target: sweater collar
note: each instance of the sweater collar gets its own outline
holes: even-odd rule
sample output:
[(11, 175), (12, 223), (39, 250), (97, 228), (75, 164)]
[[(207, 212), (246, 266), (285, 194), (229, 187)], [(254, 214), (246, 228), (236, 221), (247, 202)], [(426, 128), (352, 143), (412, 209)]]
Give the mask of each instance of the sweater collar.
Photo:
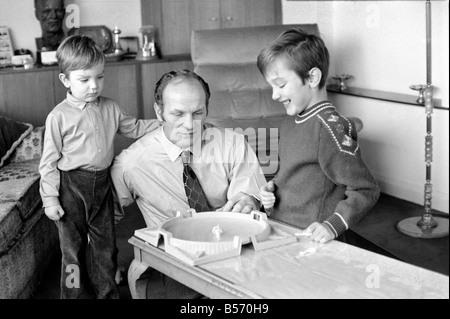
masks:
[(336, 108), (328, 101), (324, 101), (317, 103), (311, 107), (305, 110), (301, 113), (296, 115), (295, 122), (298, 124), (306, 122), (306, 121), (320, 112), (325, 109), (334, 108), (332, 109)]

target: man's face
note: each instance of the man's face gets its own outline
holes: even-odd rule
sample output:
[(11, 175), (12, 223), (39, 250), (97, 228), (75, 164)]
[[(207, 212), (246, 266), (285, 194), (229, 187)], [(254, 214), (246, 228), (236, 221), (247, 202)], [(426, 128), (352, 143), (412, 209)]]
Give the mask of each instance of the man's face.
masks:
[(65, 15), (65, 10), (63, 0), (38, 0), (36, 7), (36, 17), (41, 23), (42, 30), (46, 32), (52, 33), (56, 33), (62, 30), (62, 25), (63, 19)]
[(206, 96), (202, 86), (198, 81), (194, 79), (179, 78), (171, 81), (166, 87), (163, 92), (163, 100), (164, 106), (162, 112), (160, 107), (156, 105), (156, 110), (158, 119), (164, 121), (164, 133), (171, 142), (183, 149), (188, 149), (195, 143), (199, 142), (201, 138), (201, 131), (203, 123), (206, 117)]

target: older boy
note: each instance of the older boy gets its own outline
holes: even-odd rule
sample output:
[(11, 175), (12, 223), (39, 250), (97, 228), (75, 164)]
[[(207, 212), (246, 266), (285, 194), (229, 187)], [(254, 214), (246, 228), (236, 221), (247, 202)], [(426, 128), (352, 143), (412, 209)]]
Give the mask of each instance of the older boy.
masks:
[(373, 206), (379, 198), (379, 187), (362, 159), (356, 131), (352, 122), (338, 113), (335, 107), (327, 99), (326, 85), (329, 63), (329, 53), (322, 39), (315, 35), (306, 33), (300, 29), (291, 29), (282, 33), (271, 46), (261, 51), (257, 61), (258, 68), (273, 89), (272, 98), (281, 102), (290, 116), (282, 125), (280, 132), (280, 167), (276, 179), (261, 188), (261, 201), (265, 208), (274, 210), (271, 217), (305, 229), (314, 241), (326, 242), (341, 235), (350, 227), (356, 224)]

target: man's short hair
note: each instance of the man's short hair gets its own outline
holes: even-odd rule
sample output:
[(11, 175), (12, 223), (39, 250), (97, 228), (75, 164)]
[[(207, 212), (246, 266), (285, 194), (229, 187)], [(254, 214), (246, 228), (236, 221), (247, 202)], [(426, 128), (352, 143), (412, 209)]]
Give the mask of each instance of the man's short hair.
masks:
[(257, 61), (257, 66), (261, 73), (266, 76), (271, 64), (280, 57), (284, 57), (288, 64), (289, 68), (293, 70), (302, 79), (303, 85), (309, 77), (309, 71), (315, 67), (321, 70), (322, 74), (321, 80), (319, 84), (319, 89), (325, 86), (329, 70), (329, 53), (323, 40), (318, 36), (313, 34), (309, 34), (300, 28), (294, 28), (285, 31), (279, 35), (275, 41), (267, 48), (262, 50), (258, 56)]
[(194, 72), (186, 69), (180, 69), (171, 71), (164, 74), (157, 83), (156, 85), (154, 94), (155, 102), (160, 106), (161, 110), (164, 110), (163, 92), (167, 86), (172, 80), (176, 78), (180, 78), (193, 79), (198, 81), (202, 86), (205, 93), (206, 99), (205, 103), (206, 107), (206, 111), (208, 111), (208, 107), (210, 95), (210, 91), (209, 86), (203, 79), (203, 78)]
[(96, 44), (94, 40), (87, 36), (83, 35), (73, 35), (66, 38), (60, 45), (57, 50), (56, 55), (60, 70), (60, 72), (68, 76), (70, 71), (79, 70), (86, 70), (105, 62), (105, 57), (103, 52)]

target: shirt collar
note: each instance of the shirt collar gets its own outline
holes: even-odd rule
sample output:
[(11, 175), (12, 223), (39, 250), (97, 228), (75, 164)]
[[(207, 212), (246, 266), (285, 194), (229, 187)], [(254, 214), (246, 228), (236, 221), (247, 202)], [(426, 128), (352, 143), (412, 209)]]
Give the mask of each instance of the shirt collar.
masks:
[(95, 105), (96, 106), (100, 105), (99, 104), (99, 99), (101, 98), (97, 98), (94, 102), (86, 102), (79, 99), (75, 97), (68, 91), (66, 95), (66, 98), (69, 103), (73, 106), (77, 108), (82, 110), (83, 109), (87, 106), (86, 105), (90, 103)]
[(161, 142), (162, 146), (167, 154), (169, 158), (172, 162), (175, 162), (180, 155), (183, 150), (183, 149), (172, 143), (166, 136), (164, 132), (164, 125), (160, 128)]
[(297, 114), (295, 121), (297, 124), (306, 122), (309, 119), (325, 109), (333, 108), (334, 110), (334, 106), (328, 101), (323, 101), (318, 103), (317, 103), (311, 107), (305, 110), (301, 113)]

